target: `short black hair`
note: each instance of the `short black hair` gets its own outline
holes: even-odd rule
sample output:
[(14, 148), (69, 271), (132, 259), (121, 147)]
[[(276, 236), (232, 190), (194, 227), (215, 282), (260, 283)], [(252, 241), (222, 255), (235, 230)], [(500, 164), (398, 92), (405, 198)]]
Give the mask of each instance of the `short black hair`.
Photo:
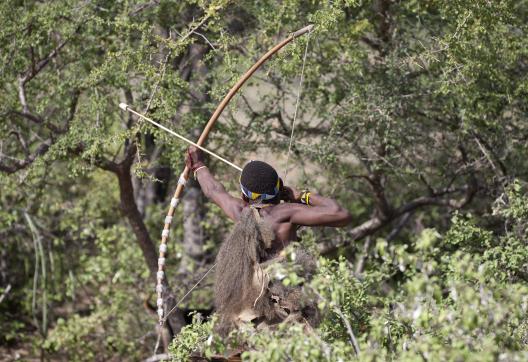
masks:
[(245, 188), (254, 193), (264, 194), (275, 195), (275, 189), (277, 185), (278, 175), (275, 169), (270, 165), (265, 162), (256, 160), (248, 162), (244, 167), (240, 178), (240, 182)]

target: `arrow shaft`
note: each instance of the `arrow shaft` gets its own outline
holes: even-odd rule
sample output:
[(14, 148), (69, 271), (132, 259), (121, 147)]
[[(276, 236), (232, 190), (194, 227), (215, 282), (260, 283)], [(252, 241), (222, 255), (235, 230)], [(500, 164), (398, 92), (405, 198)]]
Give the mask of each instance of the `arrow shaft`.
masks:
[(196, 147), (230, 166), (241, 172), (243, 169), (233, 163), (213, 152), (192, 141), (185, 137), (162, 125), (148, 117), (141, 114), (132, 109), (127, 105), (125, 110), (145, 120), (159, 128), (184, 141)]

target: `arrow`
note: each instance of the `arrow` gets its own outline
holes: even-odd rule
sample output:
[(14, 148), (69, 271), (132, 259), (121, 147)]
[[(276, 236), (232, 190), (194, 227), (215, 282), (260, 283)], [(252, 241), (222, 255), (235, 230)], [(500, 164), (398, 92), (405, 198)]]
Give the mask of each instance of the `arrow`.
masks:
[(242, 168), (238, 166), (224, 158), (192, 141), (181, 135), (164, 126), (145, 116), (137, 112), (124, 103), (120, 103), (119, 106), (122, 110), (127, 111), (149, 122), (159, 128), (165, 131), (194, 146), (216, 158), (221, 161), (225, 163), (239, 171), (242, 172)]

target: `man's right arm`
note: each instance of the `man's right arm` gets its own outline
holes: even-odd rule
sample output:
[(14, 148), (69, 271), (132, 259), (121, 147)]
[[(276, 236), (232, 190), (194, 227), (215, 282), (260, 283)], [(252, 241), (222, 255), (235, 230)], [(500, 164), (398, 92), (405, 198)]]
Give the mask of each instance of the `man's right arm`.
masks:
[[(352, 217), (349, 212), (334, 200), (314, 193), (310, 193), (309, 201), (310, 205), (301, 204), (298, 195), (296, 200), (291, 200), (298, 203), (290, 203), (285, 210), (291, 224), (310, 226), (323, 226), (342, 227), (347, 225), (352, 221)], [(293, 192), (297, 195), (299, 193)]]

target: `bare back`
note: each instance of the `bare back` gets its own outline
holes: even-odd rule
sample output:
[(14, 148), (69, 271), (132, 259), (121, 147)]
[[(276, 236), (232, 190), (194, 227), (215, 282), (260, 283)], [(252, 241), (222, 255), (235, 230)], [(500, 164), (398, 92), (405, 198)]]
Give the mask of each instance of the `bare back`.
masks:
[[(292, 241), (297, 240), (297, 229), (301, 226), (326, 226), (339, 227), (349, 225), (351, 217), (347, 210), (340, 206), (335, 200), (312, 193), (310, 197), (310, 205), (302, 204), (297, 197), (289, 197), (285, 202), (274, 204), (253, 204), (254, 207), (258, 207), (260, 217), (271, 226), (275, 234), (275, 238), (273, 248), (276, 253)], [(249, 203), (241, 198), (234, 197), (226, 191), (223, 185), (214, 178), (206, 166), (197, 173), (197, 178), (204, 193), (208, 198), (221, 208), (230, 219), (237, 222), (245, 208), (250, 207)], [(295, 190), (288, 188), (293, 195), (298, 194)]]

